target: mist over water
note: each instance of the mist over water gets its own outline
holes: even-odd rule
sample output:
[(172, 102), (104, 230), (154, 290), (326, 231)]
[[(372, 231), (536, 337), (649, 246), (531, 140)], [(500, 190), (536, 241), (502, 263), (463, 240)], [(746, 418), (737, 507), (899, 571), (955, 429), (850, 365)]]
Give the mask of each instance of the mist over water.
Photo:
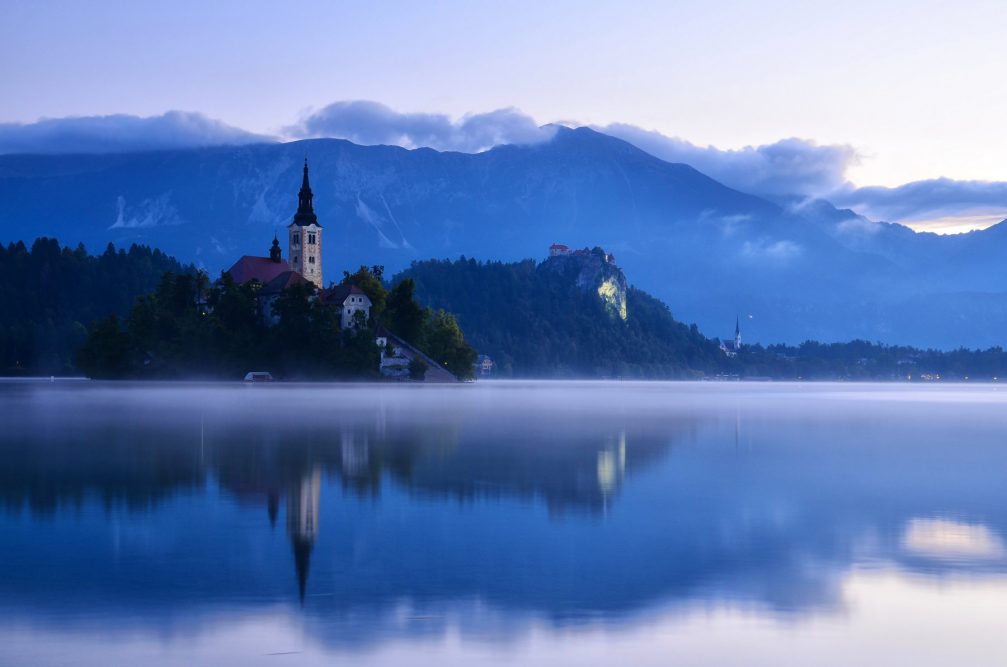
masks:
[(0, 381), (0, 664), (273, 664), (284, 658), (295, 664), (532, 664), (891, 665), (1001, 665), (1007, 646), (998, 622), (1007, 610), (1007, 391), (996, 385), (495, 382), (452, 386), (155, 384)]

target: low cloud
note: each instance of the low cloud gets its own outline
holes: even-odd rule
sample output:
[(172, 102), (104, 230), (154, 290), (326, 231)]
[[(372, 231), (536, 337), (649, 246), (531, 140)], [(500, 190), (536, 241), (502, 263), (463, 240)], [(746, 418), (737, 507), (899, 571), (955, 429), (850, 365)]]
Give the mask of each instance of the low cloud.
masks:
[(599, 131), (622, 139), (663, 160), (687, 164), (732, 188), (759, 195), (788, 195), (821, 196), (846, 184), (846, 170), (860, 159), (855, 150), (849, 145), (819, 145), (811, 141), (793, 138), (783, 140), (770, 144), (733, 150), (724, 150), (711, 146), (702, 147), (676, 137), (672, 137), (632, 125), (617, 123), (594, 128)]
[(772, 241), (764, 239), (753, 241), (746, 241), (741, 248), (741, 254), (748, 259), (766, 261), (779, 264), (788, 262), (800, 256), (803, 251), (802, 246), (790, 240), (782, 240)]
[(24, 153), (39, 154), (96, 153), (116, 153), (149, 150), (186, 148), (222, 145), (235, 145), (273, 141), (273, 138), (255, 134), (226, 124), (199, 113), (170, 111), (159, 116), (145, 117), (120, 114), (104, 116), (71, 117), (41, 120), (31, 123), (0, 123), (0, 154)]
[(307, 116), (297, 124), (285, 128), (285, 133), (292, 138), (307, 138), (324, 137), (343, 138), (358, 144), (371, 145), (395, 145), (408, 148), (427, 147), (443, 151), (480, 152), (501, 144), (532, 144), (551, 138), (555, 130), (548, 127), (541, 127), (529, 116), (512, 107), (483, 113), (468, 114), (455, 121), (446, 114), (432, 113), (402, 113), (374, 101), (340, 101), (329, 105)]
[(942, 178), (914, 182), (892, 188), (874, 186), (857, 188), (847, 187), (838, 189), (829, 196), (830, 201), (840, 206), (850, 208), (872, 219), (903, 223), (918, 229), (942, 232), (956, 232), (985, 227), (1007, 218), (1007, 182), (963, 181)]
[(810, 199), (821, 197), (842, 208), (848, 208), (869, 219), (901, 223), (922, 231), (953, 233), (985, 228), (1007, 218), (1007, 182), (960, 181), (944, 178), (913, 182), (893, 188), (875, 186), (856, 188), (846, 178), (846, 171), (860, 159), (856, 151), (848, 145), (821, 145), (802, 139), (785, 139), (771, 144), (734, 150), (722, 150), (712, 146), (701, 147), (684, 140), (625, 124), (612, 124), (595, 129), (622, 139), (655, 156), (670, 162), (686, 163), (724, 184), (739, 190), (768, 197), (794, 195)]

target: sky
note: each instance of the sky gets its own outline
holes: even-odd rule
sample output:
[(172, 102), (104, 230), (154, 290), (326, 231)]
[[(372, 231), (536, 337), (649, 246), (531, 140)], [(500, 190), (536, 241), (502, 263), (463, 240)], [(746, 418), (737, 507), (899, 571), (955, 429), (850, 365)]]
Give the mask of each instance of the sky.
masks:
[[(36, 2), (0, 0), (0, 131), (0, 135), (39, 120), (122, 114), (149, 118), (180, 109), (253, 134), (286, 137), (319, 135), (305, 130), (314, 116), (336, 102), (372, 101), (402, 114), (441, 114), (457, 124), (468, 116), (510, 108), (536, 125), (558, 122), (607, 128), (619, 126), (730, 154), (791, 139), (831, 150), (815, 168), (839, 172), (832, 189), (891, 188), (943, 178), (958, 182), (1007, 182), (1006, 83), (1001, 64), (1007, 61), (1007, 4), (993, 1), (755, 2), (726, 1), (524, 2), (189, 2)], [(1007, 199), (914, 213), (930, 219), (1007, 217)], [(862, 209), (882, 216), (891, 210), (860, 204)]]

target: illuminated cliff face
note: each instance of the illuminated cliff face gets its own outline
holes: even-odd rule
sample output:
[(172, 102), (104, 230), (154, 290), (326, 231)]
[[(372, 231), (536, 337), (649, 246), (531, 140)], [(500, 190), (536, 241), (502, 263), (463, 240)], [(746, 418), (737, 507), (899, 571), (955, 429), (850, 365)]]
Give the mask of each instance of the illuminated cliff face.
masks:
[(616, 276), (611, 276), (603, 280), (597, 289), (598, 296), (602, 299), (608, 311), (613, 314), (618, 315), (623, 321), (627, 320), (628, 314), (626, 299), (626, 288), (624, 280), (620, 281), (618, 278), (622, 276), (621, 272)]
[(570, 277), (577, 289), (587, 292), (595, 292), (602, 302), (607, 312), (613, 317), (617, 317), (624, 321), (628, 320), (627, 297), (627, 282), (624, 274), (614, 263), (610, 256), (599, 248), (592, 252), (582, 251), (549, 257), (541, 266), (542, 269)]

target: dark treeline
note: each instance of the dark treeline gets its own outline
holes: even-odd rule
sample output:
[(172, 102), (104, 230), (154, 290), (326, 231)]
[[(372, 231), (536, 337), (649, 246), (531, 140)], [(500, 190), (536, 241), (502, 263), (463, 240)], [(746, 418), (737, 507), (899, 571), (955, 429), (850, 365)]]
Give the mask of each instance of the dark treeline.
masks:
[(128, 250), (114, 248), (110, 243), (101, 255), (89, 255), (81, 244), (75, 248), (63, 247), (55, 239), (39, 238), (29, 248), (22, 242), (0, 245), (0, 375), (58, 375), (75, 373), (74, 352), (85, 341), (88, 326), (97, 319), (113, 314), (125, 315), (137, 296), (152, 291), (165, 272), (179, 274), (195, 272), (171, 257), (145, 246), (132, 245)]
[(697, 377), (706, 370), (720, 371), (724, 359), (716, 343), (706, 338), (695, 328), (677, 322), (664, 304), (640, 290), (629, 288), (627, 295), (629, 318), (625, 322), (608, 312), (595, 292), (578, 289), (567, 275), (546, 269), (531, 259), (516, 263), (482, 262), (465, 258), (456, 261), (436, 260), (416, 262), (398, 278), (413, 278), (419, 301), (454, 312), (469, 341), (481, 353), (491, 355), (501, 376), (536, 377), (627, 377), (656, 378)]
[(766, 347), (760, 345), (743, 346), (737, 358), (731, 364), (733, 372), (746, 376), (761, 376), (785, 379), (907, 380), (912, 381), (953, 380), (998, 380), (1007, 374), (1007, 354), (999, 347), (982, 350), (959, 349), (951, 351), (927, 350), (856, 340), (850, 342), (826, 344), (809, 341), (797, 346), (773, 345)]
[(257, 281), (237, 285), (226, 272), (212, 285), (205, 274), (165, 274), (153, 293), (140, 297), (124, 319), (114, 315), (94, 323), (77, 356), (80, 369), (93, 378), (192, 378), (239, 379), (248, 371), (263, 370), (285, 379), (375, 378), (379, 374), (380, 351), (375, 341), (378, 325), (412, 334), (414, 343), (461, 378), (470, 377), (476, 353), (466, 344), (453, 316), (424, 309), (413, 301), (412, 284), (406, 281), (388, 293), (381, 279), (381, 267), (363, 268), (345, 276), (343, 282), (359, 286), (372, 300), (371, 318), (345, 330), (340, 328), (340, 308), (315, 297), (315, 286), (302, 283), (284, 289), (271, 307), (278, 320), (267, 326), (256, 292), (262, 287)]

